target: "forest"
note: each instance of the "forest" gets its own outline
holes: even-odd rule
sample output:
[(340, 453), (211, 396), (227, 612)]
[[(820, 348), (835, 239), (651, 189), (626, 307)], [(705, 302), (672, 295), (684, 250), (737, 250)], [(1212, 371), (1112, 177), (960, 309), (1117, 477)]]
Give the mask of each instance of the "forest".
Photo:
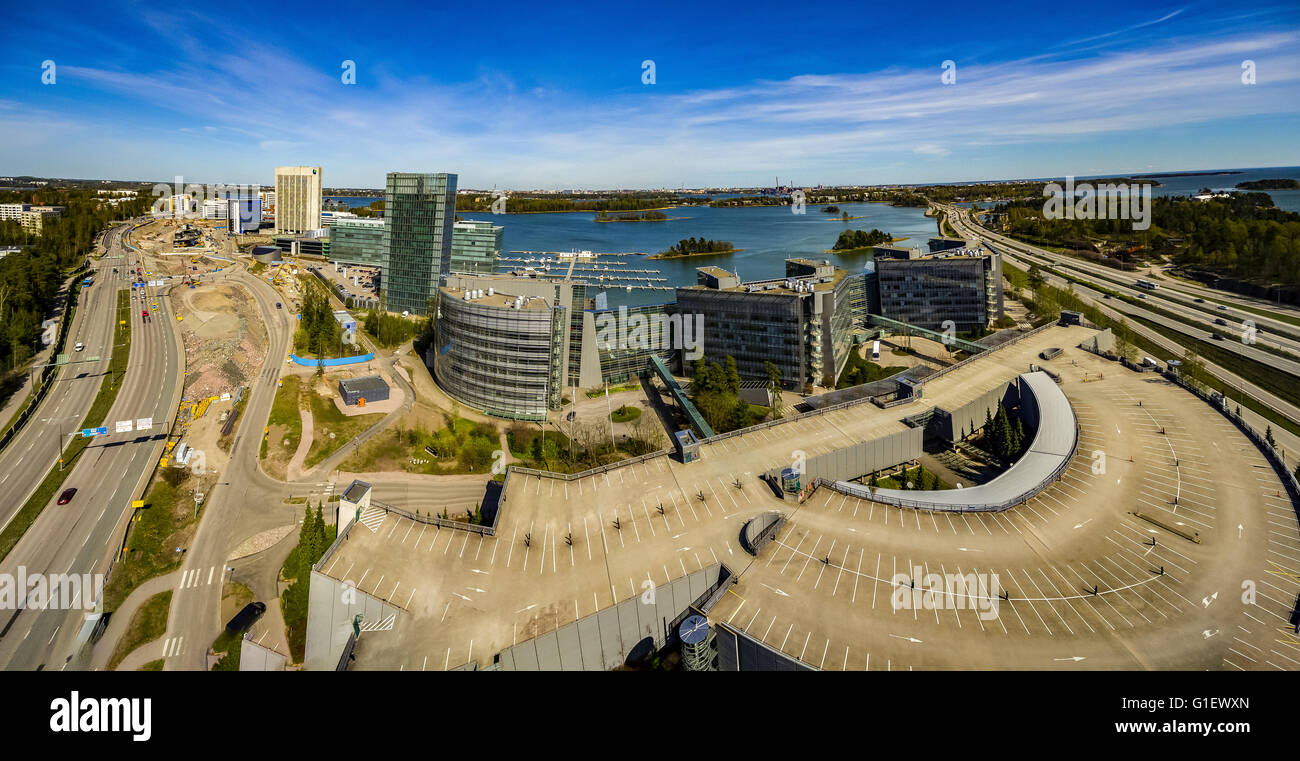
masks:
[(130, 217), (147, 210), (152, 199), (146, 198), (123, 202), (117, 207), (109, 206), (91, 190), (0, 191), (0, 203), (21, 203), (66, 207), (61, 216), (44, 220), (41, 234), (35, 235), (23, 229), (18, 221), (0, 221), (0, 246), (21, 246), (23, 251), (0, 258), (0, 348), (0, 377), (7, 381), (11, 373), (29, 359), (39, 347), (42, 321), (53, 316), (57, 294), (71, 271), (81, 265), (90, 252), (96, 235), (107, 228), (111, 221)]
[(1092, 241), (1098, 239), (1130, 249), (1128, 258), (1169, 254), (1177, 264), (1205, 267), (1224, 274), (1255, 282), (1277, 282), (1289, 286), (1300, 286), (1300, 214), (1279, 210), (1266, 192), (1233, 193), (1227, 197), (1201, 201), (1183, 197), (1153, 198), (1151, 228), (1140, 232), (1132, 229), (1132, 220), (1120, 219), (1090, 220), (1048, 220), (1043, 217), (1041, 200), (1035, 199), (999, 205), (994, 212), (1006, 212), (1006, 233), (1030, 242), (1053, 246), (1093, 249)]

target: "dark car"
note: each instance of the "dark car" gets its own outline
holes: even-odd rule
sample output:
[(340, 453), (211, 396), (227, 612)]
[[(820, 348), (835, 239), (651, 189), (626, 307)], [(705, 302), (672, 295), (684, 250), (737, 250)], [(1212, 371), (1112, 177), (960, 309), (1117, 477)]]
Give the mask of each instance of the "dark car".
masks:
[(1227, 307), (1224, 305), (1218, 305), (1216, 308), (1219, 310), (1226, 311)]
[(1202, 298), (1196, 298), (1194, 303), (1205, 303), (1205, 300)]
[(71, 501), (77, 492), (77, 488), (73, 487), (65, 490), (61, 493), (57, 501), (57, 505), (66, 505)]
[(1225, 326), (1228, 324), (1227, 321), (1221, 318), (1216, 318), (1214, 322), (1217, 325)]
[(1213, 333), (1211, 336), (1212, 339), (1221, 341), (1224, 340), (1224, 336), (1218, 333)]
[(281, 302), (277, 302), (276, 304), (276, 308), (278, 309), (282, 309), (282, 305)]
[(266, 610), (266, 604), (259, 601), (247, 604), (244, 608), (231, 619), (226, 626), (226, 630), (233, 634), (248, 630)]

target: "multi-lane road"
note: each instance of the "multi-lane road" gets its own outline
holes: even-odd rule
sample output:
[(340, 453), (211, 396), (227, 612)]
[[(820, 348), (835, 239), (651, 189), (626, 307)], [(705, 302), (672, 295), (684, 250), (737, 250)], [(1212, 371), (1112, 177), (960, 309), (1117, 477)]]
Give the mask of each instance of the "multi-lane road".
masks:
[[(106, 572), (118, 551), (134, 499), (140, 498), (159, 459), (181, 398), (185, 361), (176, 320), (164, 295), (151, 288), (146, 298), (152, 319), (141, 321), (142, 298), (131, 297), (132, 345), (123, 385), (104, 423), (111, 431), (118, 420), (154, 419), (151, 431), (97, 436), (69, 467), (65, 486), (79, 490), (69, 505), (48, 504), (0, 566), (0, 573), (15, 573), (21, 565), (27, 573), (94, 574)], [(221, 630), (220, 603), (230, 549), (254, 533), (294, 522), (301, 507), (284, 503), (288, 495), (325, 497), (335, 488), (325, 480), (353, 448), (345, 447), (297, 483), (276, 481), (262, 472), (258, 460), (262, 435), (281, 374), (280, 358), (288, 355), (295, 326), (291, 311), (274, 307), (283, 297), (267, 282), (235, 264), (222, 277), (249, 290), (268, 332), (268, 358), (253, 382), (227, 467), (205, 500), (196, 535), (185, 552), (169, 615), (165, 668), (206, 670), (206, 648)], [(84, 292), (67, 341), (85, 343), (84, 356), (99, 356), (98, 361), (71, 365), (61, 370), (37, 417), (0, 454), (0, 490), (16, 497), (0, 507), (0, 522), (7, 522), (57, 461), (57, 445), (79, 427), (100, 386), (111, 353), (117, 293), (130, 285), (140, 255), (125, 236), (129, 224), (107, 231), (100, 242), (106, 255), (94, 264), (95, 283)], [(18, 610), (0, 620), (0, 669), (90, 669), (92, 652), (79, 637), (88, 611), (79, 606), (72, 610)], [(375, 485), (377, 498), (414, 509), (479, 502), (483, 485), (461, 476), (444, 482), (402, 478)], [(411, 406), (414, 390), (393, 371), (408, 399), (365, 436), (391, 423)], [(384, 357), (391, 372), (396, 359)]]
[[(1073, 286), (1078, 295), (1114, 319), (1139, 317), (1191, 338), (1210, 341), (1241, 356), (1299, 376), (1300, 364), (1241, 341), (1241, 320), (1251, 319), (1266, 331), (1256, 340), (1273, 341), (1273, 330), (1300, 333), (1296, 327), (1240, 308), (1267, 309), (1285, 315), (1290, 310), (1275, 308), (1265, 302), (1178, 283), (1166, 286), (1169, 280), (1163, 278), (1155, 294), (1136, 287), (1136, 281), (1146, 273), (1127, 273), (1088, 263), (1023, 243), (976, 225), (966, 208), (941, 206), (955, 230), (966, 239), (985, 242), (1003, 255), (1005, 263), (1024, 269), (1035, 263), (1065, 272), (1094, 287), (1071, 282), (1047, 273), (1044, 279), (1059, 287)], [(1291, 420), (1300, 421), (1300, 408), (1292, 400), (1280, 398), (1237, 375), (1231, 369), (1203, 359), (1207, 371), (1238, 392), (1247, 394)], [(1184, 351), (1183, 345), (1141, 324), (1129, 321), (1133, 330), (1180, 357)], [(1152, 305), (1177, 316), (1165, 316), (1120, 299), (1107, 298), (1101, 289), (1139, 296), (1145, 293)], [(1195, 298), (1206, 298), (1206, 308), (1234, 322), (1235, 327), (1214, 326), (1212, 316), (1203, 328), (1200, 323), (1203, 312), (1196, 309)], [(1300, 452), (1300, 438), (1276, 428), (1273, 433), (1287, 451)], [(1270, 422), (1248, 410), (1242, 410), (1252, 425), (1264, 429)], [(1191, 306), (1162, 297), (1167, 289), (1188, 297)], [(1212, 332), (1221, 332), (1225, 337), (1223, 341), (1212, 340)], [(1216, 308), (1219, 301), (1234, 305), (1221, 310)], [(1133, 283), (1132, 287), (1116, 285), (1116, 281)], [(1290, 351), (1285, 343), (1281, 350)]]
[[(183, 359), (166, 300), (150, 289), (149, 322), (141, 320), (141, 299), (131, 298), (131, 347), (123, 383), (104, 423), (112, 431), (115, 421), (152, 418), (155, 426), (145, 431), (97, 436), (72, 464), (64, 486), (79, 489), (69, 505), (57, 505), (53, 497), (0, 566), (0, 572), (13, 573), (21, 566), (29, 573), (90, 574), (104, 573), (114, 555), (134, 499), (139, 498), (164, 445), (170, 419), (179, 401)], [(10, 476), (35, 486), (55, 460), (52, 436), (76, 429), (98, 390), (111, 350), (117, 292), (131, 283), (126, 270), (135, 266), (135, 259), (121, 248), (120, 236), (105, 237), (110, 254), (96, 264), (96, 281), (83, 301), (71, 341), (84, 340), (86, 350), (104, 357), (91, 372), (72, 365), (62, 371), (59, 383), (72, 379), (63, 394), (52, 394), (42, 405), (41, 420), (70, 416), (72, 420), (34, 425), (30, 431), (38, 440), (34, 451), (27, 451), (20, 440), (3, 454), (20, 463)], [(44, 669), (69, 667), (86, 613), (81, 607), (71, 610), (18, 610), (4, 621), (5, 634), (0, 639), (0, 664), (9, 669)]]

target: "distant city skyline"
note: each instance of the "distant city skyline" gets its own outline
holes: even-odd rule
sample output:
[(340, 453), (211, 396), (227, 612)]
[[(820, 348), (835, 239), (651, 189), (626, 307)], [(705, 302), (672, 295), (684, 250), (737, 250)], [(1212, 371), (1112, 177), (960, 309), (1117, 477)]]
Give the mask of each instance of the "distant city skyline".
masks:
[(276, 165), (324, 166), (332, 187), (381, 188), (388, 171), (457, 173), (462, 187), (542, 190), (768, 186), (778, 177), (798, 185), (906, 184), (1300, 165), (1300, 17), (1290, 3), (1266, 3), (1246, 10), (1181, 4), (1094, 3), (1081, 8), (1028, 5), (960, 8), (918, 20), (910, 7), (823, 4), (812, 14), (759, 3), (744, 15), (696, 5), (656, 4), (651, 11), (663, 24), (646, 25), (646, 7), (561, 8), (540, 15), (530, 6), (494, 3), (488, 18), (468, 7), (437, 11), (391, 6), (363, 16), (312, 14), (313, 34), (288, 45), (268, 33), (300, 11), (278, 7), (242, 26), (190, 9), (77, 5), (78, 26), (63, 24), (73, 5), (57, 2), (11, 9), (5, 63), (0, 66), (0, 174), (158, 182), (272, 183)]

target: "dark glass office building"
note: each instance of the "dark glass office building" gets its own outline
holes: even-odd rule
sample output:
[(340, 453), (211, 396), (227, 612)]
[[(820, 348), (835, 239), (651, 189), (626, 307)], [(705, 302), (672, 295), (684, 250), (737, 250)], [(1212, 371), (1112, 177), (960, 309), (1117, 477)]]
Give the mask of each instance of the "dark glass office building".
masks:
[(427, 311), (429, 302), (435, 296), (442, 279), (450, 269), (457, 175), (443, 173), (433, 174), (392, 172), (387, 175), (384, 216), (386, 224), (388, 270), (384, 273), (388, 311), (424, 315)]

